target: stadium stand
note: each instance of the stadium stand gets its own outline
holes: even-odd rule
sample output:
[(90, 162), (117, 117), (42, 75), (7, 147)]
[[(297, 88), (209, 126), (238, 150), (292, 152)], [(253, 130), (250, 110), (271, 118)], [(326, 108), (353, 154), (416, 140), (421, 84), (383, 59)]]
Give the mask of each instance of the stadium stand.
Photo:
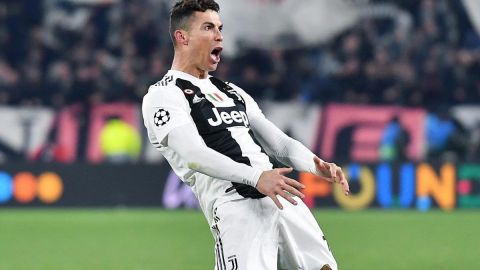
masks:
[[(458, 160), (477, 160), (480, 155), (479, 138), (480, 117), (478, 111), (480, 100), (480, 37), (475, 31), (461, 1), (425, 0), (421, 1), (370, 1), (374, 3), (393, 4), (411, 17), (412, 27), (408, 32), (400, 31), (392, 20), (365, 17), (355, 26), (344, 31), (325, 44), (296, 48), (277, 48), (269, 50), (243, 46), (240, 54), (233, 56), (224, 56), (215, 76), (228, 79), (240, 85), (255, 98), (271, 104), (296, 104), (305, 109), (341, 105), (382, 107), (422, 110), (425, 118), (425, 141), (422, 150), (408, 149), (413, 159), (437, 157)], [(171, 43), (168, 37), (168, 1), (34, 1), (0, 1), (0, 104), (3, 108), (25, 110), (43, 108), (54, 112), (49, 128), (33, 146), (21, 148), (0, 135), (0, 149), (5, 159), (20, 159), (51, 160), (52, 156), (46, 154), (51, 141), (58, 142), (73, 136), (58, 138), (59, 134), (72, 131), (59, 123), (78, 125), (74, 142), (76, 150), (58, 150), (58, 143), (51, 144), (58, 156), (57, 161), (89, 160), (100, 161), (96, 152), (88, 147), (91, 133), (92, 113), (96, 106), (107, 104), (124, 104), (121, 106), (138, 106), (149, 85), (161, 79), (172, 57)], [(365, 152), (367, 156), (377, 159), (382, 155), (358, 146), (352, 153)], [(365, 128), (350, 135), (357, 140), (363, 140), (369, 131)], [(380, 148), (381, 135), (378, 127), (371, 128), (377, 138), (372, 149)], [(321, 151), (328, 148), (319, 146), (316, 138), (310, 138), (307, 143)], [(328, 119), (322, 116), (320, 125), (311, 132), (326, 127)], [(141, 120), (131, 120), (132, 125), (141, 128)], [(463, 114), (464, 108), (478, 112), (474, 114)], [(379, 122), (383, 128), (388, 122), (388, 117)]]

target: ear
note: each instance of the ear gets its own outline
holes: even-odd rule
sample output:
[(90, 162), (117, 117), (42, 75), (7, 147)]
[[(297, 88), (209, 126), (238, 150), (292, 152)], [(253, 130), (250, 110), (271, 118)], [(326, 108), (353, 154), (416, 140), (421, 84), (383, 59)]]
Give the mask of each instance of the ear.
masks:
[(189, 37), (187, 32), (183, 30), (176, 30), (174, 33), (175, 39), (177, 43), (177, 44), (182, 45), (188, 45)]

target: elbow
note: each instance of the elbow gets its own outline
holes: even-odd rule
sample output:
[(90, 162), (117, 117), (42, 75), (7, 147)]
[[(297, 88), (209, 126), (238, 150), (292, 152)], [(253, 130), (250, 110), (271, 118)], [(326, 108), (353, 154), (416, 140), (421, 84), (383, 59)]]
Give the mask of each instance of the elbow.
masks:
[(200, 156), (202, 152), (193, 148), (192, 148), (182, 153), (181, 152), (181, 157), (185, 160), (187, 168), (193, 170), (197, 171), (201, 170), (202, 166), (202, 160), (204, 160), (205, 159)]
[(200, 163), (193, 161), (188, 161), (187, 164), (187, 168), (193, 170), (197, 171), (200, 170), (201, 166)]
[(287, 154), (291, 152), (292, 150), (297, 148), (301, 144), (297, 141), (292, 138), (285, 136), (280, 143), (281, 147), (278, 147), (283, 150), (281, 151)]

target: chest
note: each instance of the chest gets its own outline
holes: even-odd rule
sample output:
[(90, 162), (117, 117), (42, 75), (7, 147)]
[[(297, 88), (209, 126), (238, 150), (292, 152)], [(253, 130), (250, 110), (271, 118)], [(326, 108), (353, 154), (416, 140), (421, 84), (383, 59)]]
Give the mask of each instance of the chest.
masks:
[(188, 102), (191, 109), (190, 113), (195, 123), (200, 134), (202, 135), (214, 133), (234, 127), (238, 127), (249, 128), (249, 124), (245, 102), (239, 93), (227, 84), (213, 77), (207, 81), (195, 84), (189, 81), (177, 79), (177, 84), (183, 92)]

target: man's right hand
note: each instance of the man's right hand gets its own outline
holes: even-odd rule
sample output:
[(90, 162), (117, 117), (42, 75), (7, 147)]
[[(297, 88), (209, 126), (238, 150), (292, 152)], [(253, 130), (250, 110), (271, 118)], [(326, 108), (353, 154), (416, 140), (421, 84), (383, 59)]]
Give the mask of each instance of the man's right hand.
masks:
[(268, 171), (264, 171), (261, 175), (257, 183), (256, 188), (259, 192), (271, 198), (279, 209), (283, 209), (283, 207), (276, 195), (280, 195), (292, 204), (296, 205), (298, 203), (291, 196), (294, 195), (303, 199), (305, 197), (299, 190), (304, 188), (305, 186), (299, 182), (293, 179), (289, 178), (283, 175), (290, 173), (294, 169), (290, 168), (278, 168)]

